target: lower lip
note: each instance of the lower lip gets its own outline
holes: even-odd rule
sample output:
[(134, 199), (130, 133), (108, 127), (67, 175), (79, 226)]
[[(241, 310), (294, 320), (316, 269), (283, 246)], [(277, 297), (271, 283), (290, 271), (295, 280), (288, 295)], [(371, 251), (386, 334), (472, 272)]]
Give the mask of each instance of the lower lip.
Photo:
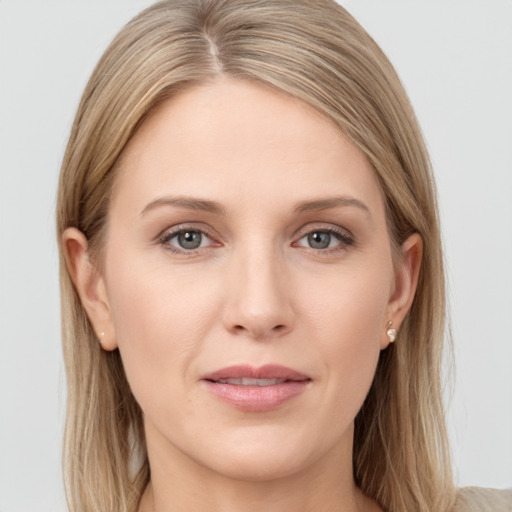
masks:
[(299, 381), (289, 381), (279, 384), (267, 386), (247, 386), (227, 384), (204, 380), (202, 381), (210, 392), (216, 397), (240, 410), (248, 412), (260, 412), (269, 411), (277, 408), (286, 402), (299, 395), (305, 391), (310, 381), (309, 380)]

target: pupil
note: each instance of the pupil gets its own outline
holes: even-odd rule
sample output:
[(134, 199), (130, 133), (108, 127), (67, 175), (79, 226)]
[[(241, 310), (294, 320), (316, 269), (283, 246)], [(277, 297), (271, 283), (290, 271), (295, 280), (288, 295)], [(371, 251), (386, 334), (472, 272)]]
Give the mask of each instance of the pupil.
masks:
[(330, 243), (331, 239), (331, 235), (329, 233), (321, 232), (314, 232), (308, 235), (308, 239), (309, 245), (313, 248), (320, 249), (324, 249), (328, 247)]
[(185, 249), (195, 249), (199, 247), (201, 243), (201, 233), (193, 231), (188, 231), (178, 234), (178, 241), (180, 246)]

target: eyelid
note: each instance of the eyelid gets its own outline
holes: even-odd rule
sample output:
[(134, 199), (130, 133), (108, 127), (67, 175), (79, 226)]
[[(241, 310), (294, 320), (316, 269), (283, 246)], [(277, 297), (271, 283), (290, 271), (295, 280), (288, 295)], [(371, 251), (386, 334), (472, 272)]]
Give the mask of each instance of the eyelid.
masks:
[(309, 248), (318, 253), (340, 250), (344, 250), (349, 246), (355, 245), (355, 238), (349, 230), (340, 226), (331, 224), (313, 223), (314, 224), (309, 224), (300, 229), (295, 237), (295, 240), (291, 246), (308, 248), (307, 246), (298, 245), (298, 242), (310, 234), (316, 232), (321, 232), (328, 233), (336, 237), (340, 243), (335, 247), (320, 249)]
[[(208, 227), (201, 223), (187, 222), (166, 228), (157, 237), (157, 242), (162, 245), (165, 249), (178, 254), (187, 255), (192, 255), (201, 250), (223, 246), (218, 240), (218, 236), (214, 235)], [(298, 242), (310, 234), (316, 232), (320, 232), (329, 233), (339, 240), (339, 244), (333, 247), (322, 249), (308, 248), (317, 253), (325, 253), (343, 250), (355, 244), (355, 239), (351, 232), (347, 229), (338, 225), (318, 222), (320, 223), (309, 223), (298, 230), (291, 245), (294, 247), (303, 247), (307, 249), (307, 246), (298, 245)], [(185, 249), (168, 243), (173, 238), (186, 231), (191, 231), (198, 232), (209, 239), (210, 243), (206, 246), (193, 249)]]
[(316, 231), (331, 232), (339, 234), (343, 238), (349, 239), (353, 241), (355, 237), (350, 230), (346, 228), (339, 225), (327, 222), (313, 222), (305, 225), (298, 229), (295, 236), (295, 239), (301, 238), (308, 234)]
[[(211, 232), (211, 231), (202, 224), (199, 226), (192, 222), (193, 223), (183, 223), (164, 229), (157, 237), (157, 242), (163, 246), (167, 250), (176, 253), (187, 255), (191, 255), (200, 250), (204, 250), (213, 247), (218, 247), (223, 245), (217, 241), (215, 236)], [(181, 233), (187, 231), (191, 231), (198, 232), (210, 240), (210, 243), (205, 247), (199, 247), (195, 249), (186, 249), (173, 245), (168, 242)]]

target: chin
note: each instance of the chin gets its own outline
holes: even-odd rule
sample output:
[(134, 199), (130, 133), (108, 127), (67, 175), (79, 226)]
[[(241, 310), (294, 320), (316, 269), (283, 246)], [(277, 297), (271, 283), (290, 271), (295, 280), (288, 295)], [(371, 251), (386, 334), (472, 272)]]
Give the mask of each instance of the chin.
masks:
[(277, 453), (267, 450), (256, 454), (242, 453), (235, 453), (221, 461), (215, 461), (211, 467), (216, 473), (230, 479), (240, 481), (255, 482), (272, 481), (282, 479), (298, 473), (308, 465), (308, 461), (302, 457), (298, 458), (296, 454)]
[(334, 448), (326, 437), (320, 438), (312, 433), (298, 431), (290, 432), (286, 429), (253, 427), (248, 429), (239, 429), (235, 435), (216, 438), (214, 447), (209, 443), (203, 445), (201, 450), (195, 452), (199, 456), (195, 461), (219, 474), (229, 479), (257, 482), (282, 479), (300, 473), (315, 464)]

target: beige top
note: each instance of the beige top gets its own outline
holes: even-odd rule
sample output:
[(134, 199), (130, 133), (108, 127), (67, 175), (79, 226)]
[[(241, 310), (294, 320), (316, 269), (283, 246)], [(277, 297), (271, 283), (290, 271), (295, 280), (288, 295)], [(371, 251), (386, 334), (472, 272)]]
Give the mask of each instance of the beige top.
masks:
[(512, 512), (512, 490), (500, 490), (475, 487), (466, 487), (459, 490), (455, 506), (452, 512)]

